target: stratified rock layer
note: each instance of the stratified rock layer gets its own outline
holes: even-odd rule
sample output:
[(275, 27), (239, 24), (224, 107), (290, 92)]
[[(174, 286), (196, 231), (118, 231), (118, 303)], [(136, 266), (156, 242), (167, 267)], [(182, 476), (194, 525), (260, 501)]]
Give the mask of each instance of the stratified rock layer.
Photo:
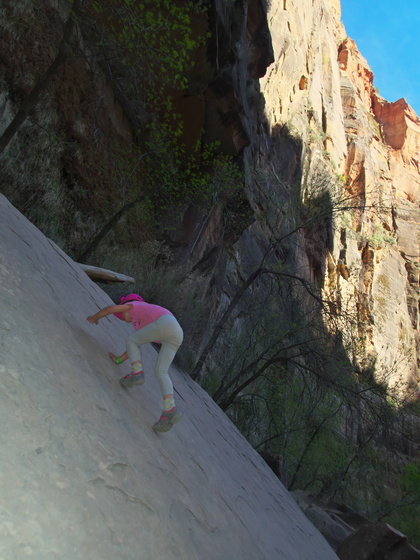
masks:
[(125, 365), (119, 368), (107, 358), (107, 351), (121, 352), (130, 327), (112, 317), (101, 321), (98, 326), (87, 324), (85, 317), (112, 302), (79, 267), (0, 196), (0, 296), (1, 372), (2, 384), (0, 415), (2, 438), (0, 462), (0, 557), (5, 560), (21, 560), (25, 558), (104, 560), (239, 559), (332, 560), (337, 557), (306, 518), (281, 483), (210, 398), (193, 382), (172, 367), (177, 400), (186, 417), (167, 434), (156, 435), (150, 428), (160, 414), (161, 398), (152, 371), (157, 352), (149, 345), (143, 348), (147, 376), (146, 385), (127, 391), (120, 387), (117, 380), (127, 369)]

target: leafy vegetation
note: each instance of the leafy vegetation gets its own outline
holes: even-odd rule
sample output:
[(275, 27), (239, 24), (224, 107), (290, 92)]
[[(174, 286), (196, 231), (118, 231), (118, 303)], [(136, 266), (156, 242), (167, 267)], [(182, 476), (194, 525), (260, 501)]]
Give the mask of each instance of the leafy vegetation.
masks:
[[(42, 40), (49, 51), (42, 56), (55, 64), (57, 50), (48, 46), (48, 37), (66, 49), (66, 56), (54, 70), (53, 80), (42, 86), (43, 97), (22, 114), (28, 118), (15, 130), (16, 138), (2, 156), (2, 190), (16, 206), (28, 215), (40, 229), (55, 239), (71, 255), (82, 261), (95, 259), (95, 251), (113, 229), (115, 234), (107, 239), (120, 245), (130, 244), (136, 230), (138, 239), (151, 239), (155, 234), (163, 215), (170, 211), (181, 216), (187, 205), (198, 204), (205, 214), (217, 204), (224, 204), (240, 192), (242, 177), (236, 162), (221, 153), (216, 144), (204, 145), (200, 137), (188, 149), (184, 142), (182, 120), (172, 107), (173, 90), (184, 91), (188, 86), (188, 75), (194, 60), (192, 53), (208, 38), (193, 31), (194, 17), (204, 13), (201, 3), (187, 2), (178, 6), (166, 0), (83, 4), (83, 11), (77, 1), (63, 28), (56, 12), (40, 0), (36, 6), (28, 3), (18, 7), (15, 3), (6, 1), (2, 50), (6, 63), (5, 88), (16, 92), (12, 103), (17, 110), (25, 104), (32, 91), (20, 76), (13, 74), (15, 58), (22, 61), (21, 76), (30, 71), (34, 91), (45, 75), (45, 61), (40, 69), (27, 54), (39, 51), (31, 46)], [(116, 135), (104, 99), (110, 93), (98, 87), (98, 64), (104, 70), (131, 122), (124, 135)], [(90, 40), (88, 49), (82, 51), (66, 31), (66, 25), (76, 19)], [(143, 216), (140, 222), (129, 219), (137, 214)], [(129, 227), (131, 236), (124, 234)]]
[(97, 40), (96, 45), (101, 54), (102, 62), (109, 64), (112, 80), (121, 87), (125, 75), (135, 74), (138, 80), (134, 80), (131, 76), (127, 87), (123, 90), (133, 103), (142, 105), (141, 109), (154, 109), (161, 103), (165, 121), (170, 121), (172, 107), (171, 98), (168, 94), (168, 88), (182, 90), (188, 88), (188, 73), (193, 63), (192, 52), (204, 41), (205, 37), (197, 38), (192, 29), (192, 18), (194, 14), (201, 13), (204, 9), (200, 2), (175, 3), (168, 0), (124, 0), (120, 2), (108, 2), (96, 1), (92, 3), (88, 14), (90, 18), (87, 24), (96, 32)]

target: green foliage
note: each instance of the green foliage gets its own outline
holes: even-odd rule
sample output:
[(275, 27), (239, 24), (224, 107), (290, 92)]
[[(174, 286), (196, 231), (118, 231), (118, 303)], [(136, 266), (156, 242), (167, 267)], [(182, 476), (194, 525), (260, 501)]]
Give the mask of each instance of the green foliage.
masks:
[(278, 395), (278, 400), (284, 408), (283, 426), (284, 434), (283, 446), (277, 448), (282, 455), (287, 458), (288, 465), (289, 489), (304, 488), (319, 493), (343, 467), (343, 461), (348, 460), (348, 452), (340, 439), (335, 435), (340, 421), (339, 411), (341, 407), (335, 395), (331, 391), (324, 392), (304, 380), (300, 374), (293, 379), (289, 379), (287, 385), (285, 383)]
[(139, 187), (158, 221), (168, 210), (181, 212), (186, 202), (204, 206), (204, 210), (234, 195), (241, 189), (243, 180), (239, 171), (232, 159), (223, 155), (216, 144), (204, 146), (199, 138), (194, 146), (186, 148), (182, 118), (176, 112), (173, 105), (174, 92), (188, 91), (190, 73), (193, 66), (197, 50), (204, 44), (208, 37), (205, 33), (200, 34), (200, 25), (195, 22), (205, 10), (203, 2), (174, 3), (168, 0), (126, 0), (108, 3), (97, 0), (93, 3), (88, 13), (99, 58), (112, 83), (117, 94), (135, 126), (137, 137), (145, 156), (142, 166), (144, 179)]
[(166, 0), (125, 0), (121, 2), (107, 3), (98, 0), (92, 4), (91, 17), (95, 20), (98, 43), (111, 66), (114, 78), (118, 81), (129, 75), (126, 92), (136, 106), (140, 102), (149, 110), (159, 110), (162, 115), (170, 116), (172, 109), (171, 100), (167, 90), (184, 90), (188, 85), (187, 75), (193, 64), (192, 52), (204, 41), (206, 37), (196, 38), (192, 29), (192, 19), (195, 14), (203, 11), (202, 3), (187, 2), (183, 5)]
[(401, 508), (387, 519), (388, 523), (395, 527), (404, 534), (413, 545), (418, 548), (420, 547), (420, 506), (418, 503), (415, 505), (407, 505)]
[(176, 135), (172, 134), (160, 125), (151, 127), (152, 134), (146, 143), (149, 155), (147, 159), (147, 174), (145, 188), (149, 194), (152, 205), (157, 215), (167, 210), (182, 206), (186, 201), (190, 204), (199, 204), (205, 208), (209, 208), (218, 203), (230, 199), (243, 189), (243, 175), (233, 157), (220, 153), (218, 144), (201, 145), (200, 140), (188, 154), (184, 145), (178, 142)]
[(408, 537), (411, 542), (416, 546), (420, 546), (420, 463), (418, 460), (415, 462), (409, 462), (404, 467), (401, 475), (402, 497), (401, 502), (387, 518), (387, 521), (395, 526)]
[(374, 223), (370, 232), (365, 232), (355, 231), (355, 223), (357, 228), (358, 223), (354, 214), (350, 209), (343, 214), (341, 218), (341, 223), (342, 227), (353, 230), (356, 239), (361, 242), (369, 244), (376, 249), (380, 249), (390, 245), (396, 245), (397, 240), (394, 234), (384, 227), (382, 223), (378, 222)]
[[(299, 282), (299, 276), (284, 265), (277, 267), (270, 263), (269, 271), (258, 277), (241, 296), (241, 308), (233, 313), (228, 324), (224, 323), (219, 342), (207, 359), (204, 385), (256, 449), (275, 456), (280, 455), (286, 466), (289, 489), (306, 488), (327, 500), (332, 499), (346, 503), (374, 520), (378, 511), (386, 509), (391, 492), (385, 495), (384, 488), (392, 480), (393, 470), (392, 460), (386, 463), (388, 471), (378, 476), (378, 459), (383, 461), (379, 448), (390, 445), (385, 435), (397, 429), (398, 409), (389, 401), (383, 386), (367, 379), (358, 383), (348, 357), (354, 348), (344, 348), (345, 341), (358, 341), (354, 317), (339, 313), (331, 302), (322, 301), (322, 292), (312, 285)], [(347, 200), (334, 191), (330, 194), (328, 178), (321, 173), (316, 184), (308, 185), (302, 202), (295, 207), (303, 224), (292, 231), (304, 230), (306, 238), (315, 231), (317, 240), (323, 231), (326, 238), (334, 226), (332, 216), (359, 203), (351, 198)], [(323, 323), (323, 317), (329, 320), (329, 331)], [(240, 270), (240, 278), (247, 278), (246, 272)]]
[[(156, 227), (163, 215), (173, 214), (171, 223), (181, 217), (187, 204), (198, 204), (206, 214), (216, 205), (236, 198), (243, 188), (242, 174), (233, 159), (222, 154), (217, 144), (203, 146), (201, 139), (187, 149), (184, 142), (182, 121), (172, 107), (173, 90), (185, 90), (196, 51), (208, 37), (200, 34), (194, 18), (200, 18), (205, 8), (200, 2), (188, 2), (178, 5), (167, 0), (143, 1), (84, 3), (79, 22), (92, 50), (94, 61), (102, 66), (135, 130), (136, 142), (132, 144), (115, 133), (102, 97), (98, 98), (97, 85), (80, 52), (69, 57), (33, 117), (33, 124), (26, 123), (2, 160), (2, 187), (13, 203), (72, 256), (82, 255), (104, 232), (110, 244), (122, 245), (136, 236), (141, 240)], [(1, 24), (4, 33), (0, 41), (6, 76), (12, 82), (4, 87), (14, 92), (18, 105), (45, 69), (46, 62), (56, 51), (48, 45), (59, 43), (62, 37), (62, 27), (57, 13), (46, 3), (36, 3), (38, 18), (34, 17), (34, 3), (7, 3), (7, 16)], [(130, 212), (130, 228), (122, 212), (126, 207)], [(19, 62), (19, 73), (15, 72), (16, 58)], [(39, 52), (40, 43), (45, 51)]]
[(402, 481), (403, 487), (407, 493), (415, 495), (420, 503), (420, 462), (415, 463), (413, 462), (405, 465), (402, 476)]
[(373, 231), (371, 235), (366, 237), (366, 240), (373, 246), (378, 248), (383, 247), (388, 244), (396, 245), (396, 238), (387, 231), (382, 224), (378, 223), (379, 224), (375, 224)]

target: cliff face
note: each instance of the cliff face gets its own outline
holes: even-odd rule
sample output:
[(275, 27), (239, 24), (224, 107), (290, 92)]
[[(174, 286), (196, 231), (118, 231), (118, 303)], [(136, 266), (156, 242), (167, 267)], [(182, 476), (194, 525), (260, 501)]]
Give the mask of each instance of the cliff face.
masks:
[[(355, 249), (354, 270), (349, 280), (357, 289), (357, 297), (359, 308), (370, 321), (361, 323), (366, 359), (377, 360), (377, 367), (393, 383), (418, 379), (419, 273), (420, 223), (419, 204), (420, 185), (419, 164), (420, 120), (403, 99), (393, 103), (388, 103), (373, 91), (371, 82), (360, 79), (363, 62), (353, 42), (347, 40), (338, 56), (342, 75), (344, 122), (348, 147), (345, 159), (345, 170), (348, 188), (353, 192), (361, 190), (367, 207), (355, 225), (362, 235), (363, 245), (357, 236), (352, 243)], [(370, 105), (364, 105), (362, 91), (363, 84), (366, 95), (370, 90)], [(362, 122), (365, 114), (365, 127), (353, 128), (353, 120)], [(364, 266), (356, 266), (369, 251), (366, 264), (370, 271)], [(372, 125), (365, 128), (370, 119)], [(369, 211), (369, 205), (376, 211)], [(368, 70), (364, 64), (366, 76)]]
[[(254, 172), (248, 179), (249, 195), (256, 219), (236, 245), (235, 262), (245, 262), (253, 251), (251, 268), (256, 265), (262, 253), (255, 252), (255, 246), (267, 247), (271, 238), (279, 233), (278, 224), (289, 220), (289, 229), (297, 225), (291, 216), (284, 218), (290, 209), (284, 197), (285, 185), (299, 184), (302, 201), (316, 191), (321, 169), (330, 176), (332, 197), (336, 206), (330, 236), (315, 231), (297, 234), (299, 241), (293, 254), (296, 269), (309, 280), (321, 283), (324, 296), (336, 304), (342, 312), (357, 318), (359, 346), (352, 360), (357, 371), (375, 370), (376, 379), (395, 385), (418, 382), (419, 266), (420, 119), (403, 99), (391, 104), (380, 97), (374, 89), (372, 72), (340, 21), (340, 2), (333, 0), (271, 1), (267, 18), (275, 58), (259, 81), (266, 108), (258, 114), (244, 110), (250, 134), (244, 157)], [(241, 55), (248, 55), (248, 65), (253, 68), (257, 63), (249, 57), (253, 36), (249, 34), (243, 40)], [(243, 269), (234, 274), (234, 283), (243, 273)], [(293, 139), (285, 140), (285, 129)], [(264, 174), (264, 184), (257, 178)]]
[[(269, 15), (276, 60), (261, 83), (267, 106), (266, 113), (271, 127), (276, 123), (289, 121), (297, 128), (304, 143), (314, 156), (317, 150), (323, 149), (322, 158), (329, 159), (342, 179), (342, 196), (352, 196), (359, 208), (351, 213), (351, 220), (337, 220), (333, 243), (327, 254), (329, 273), (324, 279), (324, 293), (336, 301), (340, 300), (344, 309), (356, 311), (362, 344), (357, 364), (363, 368), (375, 364), (376, 375), (394, 384), (400, 381), (416, 380), (418, 375), (419, 277), (420, 218), (419, 207), (420, 179), (419, 168), (420, 146), (420, 120), (403, 99), (391, 104), (379, 97), (374, 89), (372, 72), (341, 24), (339, 1), (302, 3), (293, 2), (273, 3)], [(321, 134), (322, 148), (311, 139), (310, 134)]]

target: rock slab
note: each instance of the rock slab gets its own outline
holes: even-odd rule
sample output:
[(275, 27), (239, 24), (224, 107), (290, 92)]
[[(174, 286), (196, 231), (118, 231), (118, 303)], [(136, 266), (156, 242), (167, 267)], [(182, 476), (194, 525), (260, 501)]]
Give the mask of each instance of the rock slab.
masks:
[(29, 222), (4, 197), (0, 195), (0, 372), (2, 383), (0, 414), (1, 430), (0, 479), (0, 560), (44, 559), (123, 560), (219, 560), (232, 557), (244, 560), (332, 560), (338, 558), (274, 474), (207, 394), (187, 376), (173, 368), (172, 373), (178, 405), (184, 410), (184, 419), (168, 433), (157, 435), (150, 428), (160, 414), (161, 398), (152, 372), (157, 352), (149, 344), (142, 349), (147, 383), (128, 392), (120, 387), (117, 379), (127, 371), (126, 363), (119, 367), (110, 361), (106, 351), (121, 352), (131, 327), (112, 317), (101, 321), (97, 327), (86, 322), (86, 316), (112, 303), (106, 294), (65, 254)]

